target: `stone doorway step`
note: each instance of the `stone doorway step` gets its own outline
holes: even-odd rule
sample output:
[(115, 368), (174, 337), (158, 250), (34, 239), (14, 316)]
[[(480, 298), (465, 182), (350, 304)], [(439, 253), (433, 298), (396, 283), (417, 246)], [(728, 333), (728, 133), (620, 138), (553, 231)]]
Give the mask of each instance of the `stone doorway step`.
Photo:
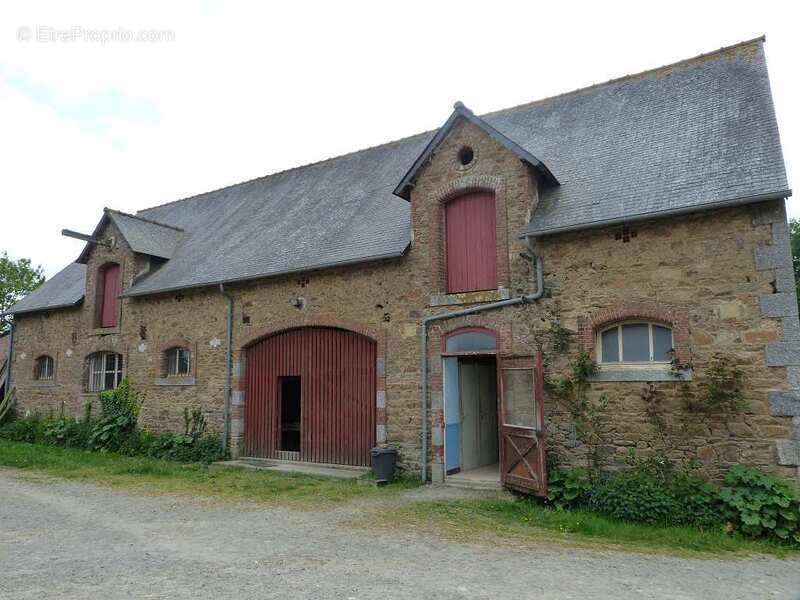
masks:
[(276, 471), (283, 472), (344, 479), (357, 479), (370, 472), (370, 467), (365, 467), (296, 461), (243, 457), (235, 460), (223, 461), (212, 463), (216, 466)]
[(458, 488), (479, 490), (498, 491), (503, 489), (500, 481), (499, 468), (499, 464), (494, 464), (446, 476), (445, 481), (445, 485)]

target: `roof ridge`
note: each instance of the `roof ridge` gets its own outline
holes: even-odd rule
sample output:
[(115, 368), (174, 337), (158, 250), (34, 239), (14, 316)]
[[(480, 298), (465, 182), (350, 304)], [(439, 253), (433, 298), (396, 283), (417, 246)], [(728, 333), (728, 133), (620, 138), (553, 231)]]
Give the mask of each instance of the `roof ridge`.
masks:
[(739, 42), (707, 52), (656, 67), (610, 79), (606, 81), (592, 84), (569, 91), (560, 93), (517, 105), (485, 113), (481, 117), (488, 117), (517, 110), (571, 95), (585, 92), (609, 85), (639, 78), (661, 71), (688, 65), (709, 57), (759, 42), (764, 43), (766, 39), (766, 34), (757, 37)]
[[(500, 109), (477, 115), (483, 119), (500, 114), (514, 111), (541, 103), (575, 94), (581, 93), (604, 86), (640, 77), (663, 70), (673, 68), (695, 62), (708, 57), (758, 42), (766, 42), (766, 35), (761, 36), (719, 48), (715, 50), (639, 72), (588, 85), (580, 88), (513, 106)], [(161, 208), (239, 186), (321, 164), (376, 149), (407, 141), (414, 138), (434, 133), (442, 127), (428, 130), (393, 140), (312, 162), (284, 169), (210, 190), (141, 209), (137, 213)], [(146, 219), (137, 215), (137, 218)]]
[(175, 230), (179, 232), (184, 232), (184, 229), (179, 227), (163, 223), (137, 215), (128, 213), (118, 210), (105, 207), (104, 212), (122, 215), (123, 216), (136, 219), (144, 222)]

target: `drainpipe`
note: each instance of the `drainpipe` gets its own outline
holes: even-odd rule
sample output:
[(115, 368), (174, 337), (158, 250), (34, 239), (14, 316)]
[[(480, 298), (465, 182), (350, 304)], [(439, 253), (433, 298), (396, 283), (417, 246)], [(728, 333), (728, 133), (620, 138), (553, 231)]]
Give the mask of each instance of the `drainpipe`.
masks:
[(421, 337), (421, 349), (422, 361), (421, 368), (422, 390), (421, 397), (422, 441), (421, 478), (423, 482), (427, 481), (427, 445), (428, 423), (427, 417), (428, 401), (428, 368), (427, 341), (428, 326), (431, 322), (463, 316), (503, 307), (534, 302), (543, 297), (545, 291), (543, 270), (541, 257), (533, 253), (531, 238), (528, 236), (528, 245), (535, 262), (536, 270), (536, 290), (530, 294), (510, 299), (477, 306), (461, 310), (429, 316), (422, 320)]
[(10, 393), (12, 389), (12, 362), (14, 347), (14, 343), (15, 323), (12, 319), (10, 323), (9, 346), (6, 367), (7, 372), (6, 377), (6, 393)]
[(227, 301), (227, 321), (226, 344), (225, 378), (224, 389), (223, 424), (222, 449), (223, 453), (227, 450), (229, 433), (229, 421), (231, 390), (232, 368), (232, 341), (233, 311), (234, 301), (232, 296), (225, 289), (224, 285), (220, 283), (219, 288), (220, 292)]

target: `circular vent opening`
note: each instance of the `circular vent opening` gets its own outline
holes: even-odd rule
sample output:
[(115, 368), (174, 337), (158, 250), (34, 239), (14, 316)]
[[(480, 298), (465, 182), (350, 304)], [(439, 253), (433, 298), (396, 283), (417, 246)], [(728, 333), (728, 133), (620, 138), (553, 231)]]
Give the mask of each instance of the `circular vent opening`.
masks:
[(473, 161), (474, 157), (474, 151), (471, 147), (467, 146), (463, 146), (458, 152), (458, 159), (459, 163), (463, 166), (467, 166)]

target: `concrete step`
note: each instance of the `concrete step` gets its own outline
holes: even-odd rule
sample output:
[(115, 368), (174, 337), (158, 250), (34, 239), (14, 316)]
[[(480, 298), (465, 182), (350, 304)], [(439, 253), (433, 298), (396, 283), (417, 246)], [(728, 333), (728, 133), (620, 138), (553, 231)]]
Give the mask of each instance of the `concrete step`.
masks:
[(455, 475), (451, 475), (446, 477), (444, 484), (450, 487), (453, 487), (461, 489), (486, 491), (500, 491), (504, 489), (499, 480), (486, 480), (460, 476), (457, 474)]
[(249, 457), (243, 457), (233, 460), (215, 462), (215, 466), (277, 471), (343, 479), (357, 479), (370, 472), (370, 467), (365, 467), (296, 461), (290, 461)]

